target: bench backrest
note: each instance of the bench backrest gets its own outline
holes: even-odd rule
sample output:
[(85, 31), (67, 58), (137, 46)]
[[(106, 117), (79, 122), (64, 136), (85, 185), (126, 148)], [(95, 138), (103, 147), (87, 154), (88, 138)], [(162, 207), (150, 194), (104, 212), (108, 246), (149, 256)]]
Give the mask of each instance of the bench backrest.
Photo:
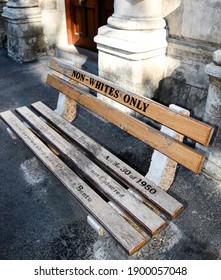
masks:
[(103, 102), (76, 85), (78, 82), (97, 92), (155, 121), (170, 128), (195, 141), (205, 146), (209, 145), (214, 129), (209, 125), (189, 117), (170, 110), (169, 108), (149, 99), (130, 92), (100, 77), (96, 76), (76, 67), (53, 58), (50, 64), (50, 68), (63, 75), (69, 78), (69, 82), (57, 75), (49, 74), (47, 78), (47, 83), (53, 87), (77, 102), (87, 108), (134, 136), (141, 140), (155, 149), (196, 173), (200, 172), (205, 156), (186, 145), (161, 132), (157, 129), (136, 119), (109, 105)]

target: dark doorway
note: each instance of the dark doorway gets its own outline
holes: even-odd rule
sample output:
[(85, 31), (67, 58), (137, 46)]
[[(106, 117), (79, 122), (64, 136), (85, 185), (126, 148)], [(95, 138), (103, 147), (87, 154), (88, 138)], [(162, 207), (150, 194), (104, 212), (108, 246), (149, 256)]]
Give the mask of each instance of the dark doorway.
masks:
[(81, 47), (95, 51), (96, 49), (96, 45), (93, 39), (97, 34), (98, 28), (103, 25), (106, 25), (108, 17), (112, 15), (114, 11), (114, 0), (65, 0), (66, 10), (67, 27), (68, 37), (68, 43)]

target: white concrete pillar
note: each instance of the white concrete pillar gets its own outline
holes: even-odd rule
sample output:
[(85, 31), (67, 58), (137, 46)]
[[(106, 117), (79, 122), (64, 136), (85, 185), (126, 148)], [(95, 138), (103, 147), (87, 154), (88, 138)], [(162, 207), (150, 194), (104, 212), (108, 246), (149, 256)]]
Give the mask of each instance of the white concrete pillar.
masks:
[(5, 18), (7, 34), (7, 41), (8, 55), (17, 61), (22, 63), (29, 61), (34, 60), (41, 51), (41, 46), (43, 38), (42, 35), (42, 25), (41, 10), (38, 6), (38, 0), (16, 0), (18, 1), (9, 0), (3, 10), (2, 16)]
[(216, 179), (221, 181), (221, 50), (217, 50), (213, 55), (213, 62), (207, 65), (206, 66), (205, 70), (209, 77), (209, 82), (210, 82), (209, 86), (207, 99), (204, 116), (204, 121), (216, 127), (214, 138), (211, 145), (206, 149), (207, 153), (207, 157), (203, 168), (204, 172), (208, 174)]
[(99, 28), (98, 34), (95, 38), (99, 52), (99, 75), (131, 91), (144, 96), (153, 97), (154, 92), (158, 86), (159, 82), (164, 76), (166, 45), (167, 47), (165, 24), (162, 14), (162, 0), (114, 0), (114, 14), (108, 20), (108, 25)]

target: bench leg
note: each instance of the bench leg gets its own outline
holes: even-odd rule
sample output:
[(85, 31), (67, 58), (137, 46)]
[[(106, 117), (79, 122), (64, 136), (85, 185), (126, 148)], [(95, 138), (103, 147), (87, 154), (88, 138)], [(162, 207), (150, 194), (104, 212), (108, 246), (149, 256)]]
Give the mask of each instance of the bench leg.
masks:
[(87, 216), (87, 221), (90, 226), (97, 232), (99, 236), (102, 236), (106, 234), (106, 231), (98, 221), (90, 215)]
[[(145, 177), (152, 181), (157, 185), (161, 187), (162, 189), (166, 191), (170, 188), (172, 184), (174, 179), (177, 166), (177, 163), (161, 153), (155, 150), (152, 156), (151, 163), (149, 170), (146, 176)], [(161, 132), (162, 132), (182, 142), (184, 137), (184, 136), (164, 126), (161, 127)], [(178, 106), (171, 104), (169, 108), (181, 114), (189, 116), (190, 112), (187, 110)]]
[(14, 140), (18, 139), (17, 135), (8, 127), (7, 128), (7, 133), (10, 135), (13, 140)]
[(68, 121), (71, 122), (75, 119), (77, 111), (77, 102), (65, 95), (61, 93), (59, 93), (58, 101), (57, 103), (57, 107), (55, 111), (58, 114)]

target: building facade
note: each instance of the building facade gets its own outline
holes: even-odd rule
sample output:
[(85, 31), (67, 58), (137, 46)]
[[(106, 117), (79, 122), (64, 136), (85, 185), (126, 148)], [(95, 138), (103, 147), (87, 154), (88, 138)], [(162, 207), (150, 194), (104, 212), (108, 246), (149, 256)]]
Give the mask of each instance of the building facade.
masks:
[[(191, 111), (191, 115), (200, 119), (205, 119), (218, 127), (219, 132), (219, 117), (221, 117), (220, 100), (216, 99), (218, 108), (215, 113), (216, 122), (212, 121), (213, 117), (209, 118), (206, 112), (208, 101), (208, 94), (212, 78), (206, 70), (206, 65), (212, 62), (214, 52), (221, 48), (221, 0), (99, 0), (0, 0), (0, 45), (5, 45), (7, 40), (8, 55), (20, 63), (31, 61), (44, 54), (54, 55), (71, 60), (76, 65), (82, 67), (118, 84), (134, 92), (154, 99), (166, 105), (174, 103)], [(214, 164), (221, 168), (221, 164), (214, 158)], [(221, 149), (216, 146), (216, 153), (221, 153)], [(218, 142), (221, 137), (218, 132), (217, 136)]]

